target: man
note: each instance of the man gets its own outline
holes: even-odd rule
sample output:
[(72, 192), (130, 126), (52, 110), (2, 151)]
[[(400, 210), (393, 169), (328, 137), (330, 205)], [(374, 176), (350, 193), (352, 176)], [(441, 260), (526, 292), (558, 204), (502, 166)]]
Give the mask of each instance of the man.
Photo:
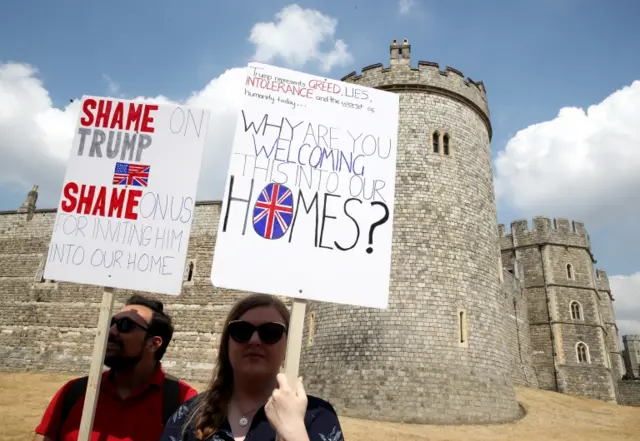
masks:
[[(126, 302), (126, 306), (112, 318), (104, 362), (109, 369), (102, 376), (93, 427), (92, 440), (109, 441), (157, 441), (162, 434), (166, 420), (182, 403), (197, 395), (197, 391), (186, 383), (165, 375), (160, 362), (173, 335), (173, 326), (170, 317), (164, 312), (162, 303), (133, 294)], [(35, 430), (36, 434), (34, 441), (77, 441), (83, 408), (86, 377), (70, 380), (54, 396)]]

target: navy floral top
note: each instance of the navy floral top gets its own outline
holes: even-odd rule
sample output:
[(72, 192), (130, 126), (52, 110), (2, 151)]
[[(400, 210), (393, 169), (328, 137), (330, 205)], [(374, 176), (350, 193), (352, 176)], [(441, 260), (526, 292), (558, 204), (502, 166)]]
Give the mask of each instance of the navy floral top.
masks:
[[(305, 424), (310, 441), (345, 441), (337, 414), (331, 404), (326, 401), (308, 394), (308, 404), (305, 419)], [(159, 441), (196, 441), (193, 426), (183, 430), (183, 426), (188, 419), (190, 410), (194, 408), (198, 400), (203, 398), (205, 394), (202, 393), (187, 401), (177, 410), (166, 423), (165, 428)], [(262, 407), (255, 415), (249, 430), (244, 441), (274, 441), (276, 437), (276, 432), (271, 426)], [(212, 435), (207, 441), (235, 441), (229, 423), (225, 420), (217, 432)]]

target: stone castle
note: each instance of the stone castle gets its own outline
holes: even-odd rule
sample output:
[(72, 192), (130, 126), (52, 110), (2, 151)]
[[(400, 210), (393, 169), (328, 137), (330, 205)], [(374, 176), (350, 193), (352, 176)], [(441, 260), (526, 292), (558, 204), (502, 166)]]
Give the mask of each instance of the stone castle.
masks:
[[(408, 41), (390, 45), (390, 67), (377, 64), (349, 74), (341, 80), (400, 94), (400, 111), (394, 229), (389, 309), (383, 310), (310, 302), (307, 312), (300, 370), (308, 392), (329, 399), (342, 415), (392, 421), (439, 424), (504, 422), (518, 419), (523, 413), (516, 399), (514, 384), (632, 405), (640, 405), (640, 380), (622, 381), (623, 375), (640, 378), (640, 336), (623, 336), (625, 351), (621, 350), (608, 279), (604, 271), (595, 269), (589, 238), (583, 223), (537, 217), (530, 227), (527, 221), (512, 222), (509, 234), (497, 223), (490, 150), (492, 131), (485, 87), (448, 66), (443, 72), (436, 63), (420, 61), (412, 68)], [(56, 209), (37, 209), (37, 185), (17, 211), (0, 212), (0, 370), (88, 372), (102, 292), (100, 288), (43, 279), (43, 272)], [(218, 339), (229, 306), (245, 293), (212, 288), (209, 277), (221, 206), (219, 201), (199, 201), (196, 206), (181, 296), (159, 296), (176, 322), (175, 335), (163, 362), (169, 372), (193, 381), (208, 381), (214, 364)], [(132, 293), (116, 290), (116, 309)]]

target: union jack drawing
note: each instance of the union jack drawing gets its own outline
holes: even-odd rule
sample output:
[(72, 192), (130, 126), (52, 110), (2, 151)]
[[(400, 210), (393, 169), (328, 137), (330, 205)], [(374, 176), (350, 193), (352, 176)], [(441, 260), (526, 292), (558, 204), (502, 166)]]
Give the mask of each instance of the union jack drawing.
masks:
[(113, 185), (127, 185), (147, 187), (150, 171), (150, 166), (139, 164), (132, 164), (117, 162), (115, 166), (113, 177)]
[(255, 232), (262, 237), (268, 239), (277, 239), (283, 236), (291, 223), (293, 215), (293, 195), (290, 189), (281, 184), (273, 183), (269, 183), (264, 187), (255, 204), (253, 216), (253, 223)]

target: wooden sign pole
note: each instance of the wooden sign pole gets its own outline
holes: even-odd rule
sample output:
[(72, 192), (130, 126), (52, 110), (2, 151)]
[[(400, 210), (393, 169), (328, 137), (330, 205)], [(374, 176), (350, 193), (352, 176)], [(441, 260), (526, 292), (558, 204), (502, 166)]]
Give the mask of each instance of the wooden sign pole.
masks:
[[(297, 381), (302, 343), (303, 330), (306, 306), (306, 301), (294, 299), (291, 314), (287, 339), (287, 344), (285, 360), (284, 372), (290, 387), (294, 388)], [(280, 436), (276, 436), (276, 441), (283, 441)]]
[(114, 302), (114, 288), (105, 287), (103, 293), (95, 339), (89, 375), (78, 438), (78, 441), (90, 441), (98, 399), (102, 374), (102, 369), (104, 362), (110, 326), (109, 325)]
[(287, 345), (285, 363), (285, 374), (291, 387), (294, 387), (299, 373), (299, 366), (302, 343), (303, 330), (306, 305), (306, 301), (301, 301), (294, 298), (287, 339)]

